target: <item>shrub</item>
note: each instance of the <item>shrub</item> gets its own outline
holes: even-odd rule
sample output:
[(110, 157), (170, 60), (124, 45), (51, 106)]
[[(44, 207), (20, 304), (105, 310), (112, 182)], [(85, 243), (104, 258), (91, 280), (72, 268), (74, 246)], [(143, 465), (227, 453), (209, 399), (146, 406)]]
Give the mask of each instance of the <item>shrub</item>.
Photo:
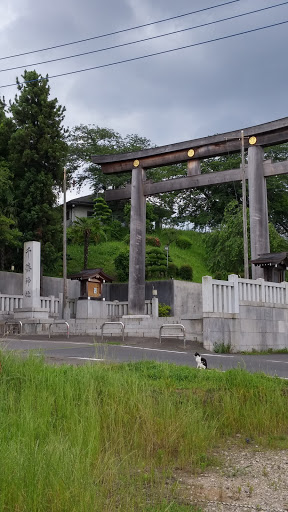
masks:
[(158, 274), (160, 278), (162, 276), (160, 275), (165, 275), (167, 270), (167, 266), (165, 265), (153, 265), (149, 267), (149, 273), (154, 275), (154, 277), (158, 276)]
[(161, 246), (161, 242), (160, 242), (159, 238), (152, 236), (147, 236), (146, 239), (146, 245), (157, 247), (159, 247)]
[(127, 244), (128, 246), (130, 243), (130, 234), (126, 234), (128, 235), (125, 235), (124, 239), (123, 237), (123, 242)]
[[(107, 228), (107, 231), (111, 240), (123, 240), (125, 235), (127, 232), (127, 228), (123, 227), (120, 221), (116, 220), (115, 220), (111, 222), (109, 228)], [(129, 233), (128, 236), (129, 238)]]
[(189, 281), (192, 281), (193, 277), (193, 270), (191, 266), (187, 264), (186, 265), (182, 265), (179, 269), (179, 270), (178, 274), (181, 279)]
[(165, 277), (167, 270), (167, 262), (166, 255), (163, 250), (157, 247), (154, 247), (146, 251), (146, 274), (147, 278), (152, 277), (156, 278), (159, 277)]
[(177, 266), (173, 263), (169, 262), (171, 263), (168, 263), (168, 277), (171, 278), (176, 278), (178, 274), (179, 270)]
[(117, 274), (118, 279), (121, 283), (122, 282), (128, 281), (129, 277), (129, 251), (123, 251), (118, 254), (119, 255), (115, 258), (114, 263)]
[(192, 246), (192, 242), (188, 238), (181, 236), (180, 236), (176, 239), (176, 243), (177, 247), (181, 248), (182, 249), (187, 249), (191, 247)]
[(158, 306), (158, 313), (159, 317), (166, 317), (170, 316), (171, 311), (171, 307), (168, 305), (161, 303), (159, 303)]

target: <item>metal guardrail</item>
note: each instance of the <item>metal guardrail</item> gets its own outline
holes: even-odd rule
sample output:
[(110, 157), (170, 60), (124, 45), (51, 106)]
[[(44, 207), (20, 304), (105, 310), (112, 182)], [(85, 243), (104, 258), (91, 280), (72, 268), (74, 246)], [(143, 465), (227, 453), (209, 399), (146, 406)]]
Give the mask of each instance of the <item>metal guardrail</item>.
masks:
[[(23, 321), (17, 320), (7, 320), (1, 324), (4, 325), (4, 335), (13, 334), (10, 329), (7, 329), (8, 326), (17, 326), (18, 328), (18, 334), (21, 335), (23, 334), (23, 325), (32, 323), (28, 320), (29, 321), (21, 320)], [(67, 329), (67, 338), (69, 338), (70, 332), (70, 327), (68, 322), (64, 321), (54, 321), (53, 323), (49, 322), (41, 322), (41, 324), (32, 324), (36, 326), (45, 324), (49, 324), (48, 331), (49, 339), (51, 336), (51, 327), (54, 325), (66, 325)]]
[[(159, 331), (159, 340), (161, 344), (161, 338), (167, 338), (176, 337), (183, 338), (184, 346), (185, 349), (186, 345), (186, 336), (185, 329), (184, 325), (180, 324), (162, 324)], [(170, 330), (174, 328), (179, 330), (180, 328), (181, 332), (170, 334), (172, 333), (167, 334), (167, 333), (162, 334), (162, 330), (167, 328), (168, 329), (169, 328)]]
[[(125, 327), (123, 322), (119, 322), (107, 321), (109, 322), (104, 322), (101, 327), (101, 340), (103, 343), (103, 329), (105, 325), (112, 324), (116, 324), (121, 325), (122, 339), (123, 343), (124, 341), (124, 331)], [(110, 334), (114, 334), (112, 333), (110, 332)]]
[(67, 337), (69, 340), (69, 323), (66, 321), (54, 321), (53, 323), (49, 323), (48, 331), (49, 335), (49, 339), (51, 336), (51, 327), (54, 325), (58, 325), (56, 324), (62, 325), (66, 325), (67, 329)]
[[(6, 320), (4, 323), (4, 335), (11, 333), (12, 332), (8, 329), (6, 332), (6, 326), (8, 327), (9, 325), (13, 326), (18, 326), (18, 334), (21, 335), (22, 335), (22, 331), (23, 323), (19, 320)], [(13, 334), (15, 334), (14, 332)]]

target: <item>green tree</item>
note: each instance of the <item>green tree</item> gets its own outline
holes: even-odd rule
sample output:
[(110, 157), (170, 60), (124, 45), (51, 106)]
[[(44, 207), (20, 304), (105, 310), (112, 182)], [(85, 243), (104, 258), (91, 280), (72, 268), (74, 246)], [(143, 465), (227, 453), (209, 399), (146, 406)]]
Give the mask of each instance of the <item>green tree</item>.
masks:
[(101, 224), (106, 225), (112, 220), (112, 211), (107, 204), (107, 203), (104, 198), (100, 197), (98, 197), (94, 199), (94, 210), (93, 217), (98, 220)]
[[(190, 222), (198, 229), (203, 230), (207, 228), (215, 228), (219, 226), (223, 218), (224, 211), (227, 205), (231, 200), (235, 200), (239, 204), (241, 204), (242, 196), (241, 182), (232, 182), (225, 184), (213, 185), (192, 189), (188, 189), (177, 194), (175, 198), (175, 203), (177, 206), (177, 218), (179, 223)], [(241, 163), (241, 158), (240, 153), (231, 155), (207, 159), (201, 162), (201, 174), (212, 173), (235, 168), (239, 168)]]
[[(224, 214), (223, 219), (219, 228), (214, 230), (205, 237), (207, 261), (210, 271), (215, 278), (222, 279), (227, 279), (228, 274), (235, 274), (244, 275), (244, 263), (243, 232), (242, 207), (234, 200), (229, 203), (226, 208)], [(277, 232), (273, 224), (269, 223), (270, 247), (270, 252), (288, 251), (288, 241)], [(249, 211), (247, 215), (248, 221), (248, 234), (249, 232)], [(250, 249), (250, 242), (248, 246)]]
[[(95, 193), (98, 193), (109, 188), (115, 188), (122, 187), (131, 181), (131, 172), (112, 174), (103, 174), (100, 167), (91, 162), (91, 155), (101, 155), (123, 153), (137, 151), (154, 146), (149, 139), (134, 134), (123, 137), (118, 133), (111, 129), (92, 125), (79, 125), (70, 130), (68, 138), (69, 150), (67, 167), (71, 175), (76, 176), (75, 182), (80, 186), (85, 182), (90, 184), (93, 188)], [(170, 219), (174, 212), (173, 197), (169, 194), (160, 194), (159, 196), (150, 198), (149, 201), (154, 207), (154, 221), (157, 223), (158, 227), (162, 224), (163, 220)], [(184, 166), (174, 165), (162, 167), (159, 169), (151, 169), (147, 171), (147, 179), (158, 181), (164, 178), (166, 179), (185, 174)], [(125, 205), (125, 201), (122, 200), (118, 201), (112, 201), (109, 205), (113, 212), (113, 217), (121, 221), (124, 219), (123, 210)]]
[(0, 269), (2, 270), (9, 269), (15, 258), (14, 249), (20, 247), (21, 233), (17, 228), (14, 209), (14, 201), (12, 175), (9, 164), (9, 142), (14, 129), (14, 124), (11, 118), (6, 117), (6, 107), (4, 99), (0, 101), (0, 213)]
[(15, 221), (0, 214), (0, 270), (5, 270), (5, 266), (7, 253), (9, 254), (13, 248), (19, 248), (21, 245), (21, 233), (15, 226)]
[(169, 246), (173, 243), (176, 242), (179, 236), (179, 232), (177, 229), (173, 228), (167, 228), (169, 229), (165, 229), (162, 231), (164, 240), (166, 245)]
[(242, 275), (244, 270), (243, 253), (243, 231), (242, 210), (235, 199), (226, 206), (223, 218), (220, 227), (214, 230), (205, 237), (205, 242), (207, 253), (207, 262), (210, 271), (215, 278), (222, 279), (227, 279), (228, 274), (238, 274)]
[(72, 128), (69, 133), (67, 141), (69, 146), (68, 155), (67, 167), (71, 174), (76, 175), (78, 184), (89, 183), (93, 188), (95, 193), (105, 190), (110, 187), (116, 188), (125, 184), (131, 180), (131, 173), (125, 173), (104, 175), (99, 167), (91, 162), (91, 155), (98, 155), (111, 154), (135, 151), (151, 147), (151, 142), (147, 139), (134, 134), (123, 137), (112, 129), (104, 128), (94, 125), (85, 125), (81, 124)]
[[(150, 234), (153, 230), (153, 222), (155, 222), (157, 218), (155, 214), (155, 208), (154, 206), (151, 202), (147, 201), (146, 204), (146, 232)], [(125, 223), (128, 227), (130, 224), (131, 204), (131, 202), (130, 201), (125, 204), (124, 209), (124, 217)]]
[(22, 233), (24, 241), (31, 240), (41, 241), (42, 247), (42, 259), (46, 270), (52, 269), (62, 246), (62, 237), (61, 214), (56, 207), (57, 199), (56, 189), (62, 184), (63, 169), (67, 152), (67, 145), (65, 141), (65, 131), (62, 124), (64, 119), (65, 108), (59, 105), (57, 99), (50, 99), (50, 88), (48, 84), (48, 77), (44, 78), (35, 71), (24, 71), (23, 78), (25, 83), (21, 84), (17, 79), (19, 93), (10, 105), (10, 109), (15, 125), (15, 130), (12, 135), (9, 144), (10, 160), (13, 177), (16, 215), (18, 220), (18, 226)]
[(77, 219), (69, 230), (69, 238), (72, 243), (83, 244), (83, 269), (87, 269), (88, 264), (88, 260), (89, 246), (92, 241), (95, 245), (100, 242), (101, 238), (106, 238), (105, 234), (99, 220), (92, 218), (82, 217)]
[[(195, 227), (202, 230), (206, 229), (219, 227), (222, 221), (225, 209), (228, 203), (232, 200), (237, 201), (238, 205), (242, 205), (242, 186), (240, 182), (232, 182), (226, 184), (212, 185), (208, 187), (202, 187), (198, 189), (189, 189), (175, 194), (174, 199), (175, 207), (177, 212), (176, 217), (178, 223), (190, 221)], [(280, 175), (275, 177), (271, 177), (266, 180), (267, 186), (267, 190), (269, 221), (273, 223), (279, 233), (288, 236), (288, 175)], [(240, 149), (239, 154), (225, 155), (220, 157), (203, 160), (201, 164), (201, 174), (239, 168), (241, 164)], [(280, 145), (264, 148), (264, 158), (276, 161), (288, 160), (288, 143)]]

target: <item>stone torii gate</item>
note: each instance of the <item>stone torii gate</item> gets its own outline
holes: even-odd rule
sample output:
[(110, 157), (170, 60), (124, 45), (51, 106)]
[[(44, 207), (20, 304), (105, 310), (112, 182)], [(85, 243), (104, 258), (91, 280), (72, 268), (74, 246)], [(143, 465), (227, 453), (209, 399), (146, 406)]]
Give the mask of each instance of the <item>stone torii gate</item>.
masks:
[[(128, 291), (129, 315), (143, 315), (145, 306), (145, 255), (146, 233), (146, 197), (155, 194), (235, 181), (241, 181), (243, 177), (242, 169), (234, 169), (204, 174), (200, 170), (200, 161), (207, 158), (239, 152), (241, 148), (241, 130), (237, 130), (194, 140), (123, 154), (92, 156), (93, 163), (101, 165), (101, 170), (106, 174), (132, 171), (132, 182), (124, 188), (107, 190), (105, 194), (106, 200), (131, 199), (130, 240), (129, 279)], [(244, 146), (248, 151), (248, 170), (245, 174), (248, 179), (250, 220), (251, 259), (256, 259), (259, 254), (270, 252), (266, 182), (265, 177), (288, 173), (288, 161), (276, 163), (263, 160), (263, 147), (288, 142), (288, 117), (279, 120), (244, 129)], [(187, 176), (154, 183), (146, 180), (145, 169), (187, 162)], [(252, 279), (263, 277), (263, 269), (252, 265)]]

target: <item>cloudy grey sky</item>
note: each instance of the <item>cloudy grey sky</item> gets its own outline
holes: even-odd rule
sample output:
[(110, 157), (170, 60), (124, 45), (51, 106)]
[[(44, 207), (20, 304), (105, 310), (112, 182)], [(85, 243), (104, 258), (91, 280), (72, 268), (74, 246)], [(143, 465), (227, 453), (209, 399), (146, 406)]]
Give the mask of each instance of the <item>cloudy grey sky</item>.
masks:
[[(78, 124), (93, 124), (114, 129), (124, 135), (134, 133), (147, 137), (157, 146), (238, 129), (288, 116), (287, 101), (288, 68), (287, 63), (288, 23), (263, 30), (148, 58), (50, 79), (51, 95), (66, 107), (66, 125), (71, 127)], [(104, 0), (49, 0), (1, 0), (0, 5), (0, 85), (13, 84), (26, 67), (50, 76), (88, 68), (202, 42), (288, 20), (288, 4), (227, 21), (144, 42), (52, 63), (29, 65), (49, 60), (108, 47), (191, 27), (282, 3), (281, 0), (238, 0), (221, 7), (216, 6), (229, 0)], [(83, 43), (9, 59), (3, 57), (101, 35), (206, 8), (213, 8), (199, 13)], [(16, 86), (0, 88), (0, 94), (7, 99), (14, 98)], [(18, 70), (2, 71), (17, 66), (22, 66)]]

